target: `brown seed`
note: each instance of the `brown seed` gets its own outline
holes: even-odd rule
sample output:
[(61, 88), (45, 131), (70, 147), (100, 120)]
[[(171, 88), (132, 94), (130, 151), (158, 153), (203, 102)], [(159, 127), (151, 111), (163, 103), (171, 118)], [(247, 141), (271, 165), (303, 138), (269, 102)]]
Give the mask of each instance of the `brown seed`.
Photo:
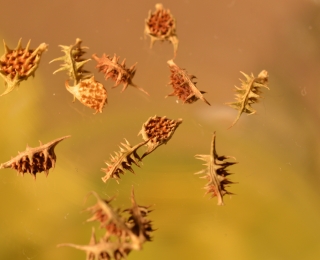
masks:
[(170, 94), (165, 97), (172, 96), (176, 96), (185, 103), (191, 104), (200, 99), (209, 105), (211, 104), (205, 99), (203, 95), (206, 92), (202, 91), (198, 91), (200, 90), (196, 87), (196, 83), (192, 80), (197, 77), (190, 75), (183, 69), (181, 69), (172, 61), (174, 60), (170, 60), (167, 62), (170, 68), (171, 75), (170, 76), (170, 81), (169, 83), (172, 87), (174, 91)]
[(20, 153), (15, 157), (8, 161), (0, 165), (0, 169), (9, 168), (15, 169), (19, 174), (23, 175), (26, 173), (32, 174), (34, 178), (36, 178), (36, 174), (44, 171), (47, 177), (49, 172), (49, 169), (54, 168), (56, 161), (56, 156), (54, 152), (54, 149), (57, 144), (70, 136), (65, 136), (54, 140), (46, 144), (42, 145), (41, 142), (39, 147), (32, 148), (27, 145), (26, 151)]
[(77, 85), (73, 86), (69, 86), (69, 84), (67, 80), (65, 84), (68, 91), (74, 95), (74, 98), (77, 98), (80, 102), (86, 106), (96, 110), (95, 114), (99, 112), (102, 113), (102, 110), (107, 102), (107, 92), (103, 85), (94, 79), (94, 75), (90, 79), (86, 79), (79, 82)]
[(205, 175), (199, 178), (204, 178), (208, 180), (207, 184), (205, 186), (206, 194), (211, 194), (212, 197), (218, 197), (218, 205), (223, 205), (223, 196), (226, 194), (233, 194), (226, 190), (227, 185), (233, 183), (227, 178), (225, 178), (231, 174), (225, 169), (229, 166), (236, 164), (238, 162), (229, 162), (225, 160), (230, 159), (235, 159), (234, 157), (228, 156), (218, 156), (215, 146), (215, 142), (216, 134), (214, 133), (212, 140), (211, 147), (209, 155), (195, 155), (195, 158), (207, 162), (203, 165), (207, 166), (206, 168), (194, 174), (203, 174)]
[[(4, 41), (5, 54), (0, 57), (0, 76), (4, 79), (5, 83), (6, 89), (0, 96), (7, 94), (12, 91), (15, 87), (19, 86), (20, 82), (28, 79), (28, 77), (34, 74), (39, 65), (42, 53), (46, 50), (48, 45), (44, 43), (41, 44), (34, 50), (29, 49), (30, 41), (29, 41), (25, 49), (21, 47), (21, 38), (15, 50), (10, 50)], [(6, 68), (11, 68), (11, 71)]]
[(104, 55), (100, 58), (97, 57), (95, 53), (92, 56), (97, 62), (98, 63), (96, 67), (104, 74), (106, 80), (110, 78), (111, 80), (115, 81), (115, 83), (114, 87), (116, 87), (120, 84), (123, 84), (123, 88), (121, 92), (122, 92), (127, 89), (128, 86), (130, 85), (138, 89), (148, 95), (150, 95), (143, 88), (139, 87), (132, 82), (132, 80), (135, 74), (136, 70), (136, 63), (129, 68), (126, 68), (125, 62), (125, 58), (120, 65), (118, 61), (120, 57), (115, 54), (114, 54), (113, 58), (110, 58), (109, 55), (103, 54)]
[(174, 120), (168, 119), (165, 115), (164, 117), (154, 116), (155, 117), (150, 117), (143, 125), (138, 135), (142, 135), (143, 140), (148, 141), (147, 145), (147, 149), (145, 153), (142, 155), (141, 159), (148, 155), (149, 154), (161, 145), (167, 143), (171, 138), (178, 126), (182, 123), (182, 119)]
[(145, 34), (151, 37), (150, 49), (156, 40), (163, 41), (169, 41), (173, 44), (174, 52), (174, 57), (176, 56), (178, 47), (178, 40), (176, 32), (176, 22), (171, 14), (169, 9), (165, 10), (162, 4), (158, 3), (154, 12), (149, 11), (148, 17), (145, 21)]

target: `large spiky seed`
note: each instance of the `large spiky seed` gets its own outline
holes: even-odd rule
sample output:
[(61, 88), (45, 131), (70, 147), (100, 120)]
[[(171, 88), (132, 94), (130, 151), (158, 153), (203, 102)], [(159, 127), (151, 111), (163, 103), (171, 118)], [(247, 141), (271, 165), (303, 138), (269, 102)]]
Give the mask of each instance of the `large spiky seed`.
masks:
[[(86, 260), (109, 260), (114, 259), (116, 260), (127, 259), (128, 254), (133, 250), (141, 250), (143, 244), (147, 241), (151, 241), (151, 232), (154, 231), (152, 227), (152, 222), (147, 217), (150, 212), (149, 207), (139, 206), (135, 201), (133, 188), (132, 187), (131, 199), (132, 207), (125, 210), (115, 209), (110, 204), (111, 200), (104, 200), (100, 198), (96, 192), (90, 192), (96, 197), (97, 201), (95, 205), (85, 209), (94, 215), (87, 221), (93, 221), (95, 220), (99, 222), (101, 228), (106, 229), (106, 233), (97, 241), (94, 228), (93, 227), (89, 245), (79, 245), (68, 243), (58, 245), (58, 247), (65, 246), (73, 247), (74, 248), (85, 251), (87, 256)], [(129, 217), (123, 217), (126, 212)]]
[(56, 156), (54, 150), (55, 147), (59, 142), (71, 136), (65, 136), (54, 140), (46, 144), (42, 145), (40, 141), (40, 146), (32, 148), (27, 145), (26, 151), (20, 153), (15, 157), (8, 161), (0, 165), (0, 169), (11, 168), (17, 171), (22, 176), (26, 173), (30, 173), (36, 179), (36, 174), (44, 171), (47, 177), (50, 169), (55, 167), (56, 160)]

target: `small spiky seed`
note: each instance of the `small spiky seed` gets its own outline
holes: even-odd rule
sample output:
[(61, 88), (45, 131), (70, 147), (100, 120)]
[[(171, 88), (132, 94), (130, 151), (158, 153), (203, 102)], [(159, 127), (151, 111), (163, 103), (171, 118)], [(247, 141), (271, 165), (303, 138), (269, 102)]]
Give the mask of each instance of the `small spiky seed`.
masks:
[(35, 72), (39, 65), (42, 53), (46, 50), (48, 45), (44, 43), (40, 44), (35, 50), (29, 49), (30, 43), (30, 39), (25, 48), (21, 48), (21, 37), (16, 48), (12, 50), (8, 47), (4, 40), (4, 46), (5, 52), (0, 58), (0, 76), (4, 79), (5, 83), (6, 89), (0, 96), (7, 94), (12, 91), (15, 87), (19, 86), (20, 82), (24, 80), (27, 80), (29, 76), (35, 76)]
[(235, 86), (237, 94), (236, 95), (236, 102), (224, 103), (237, 110), (238, 110), (238, 114), (236, 118), (232, 124), (229, 128), (235, 125), (238, 120), (239, 120), (242, 113), (253, 114), (257, 111), (251, 107), (251, 105), (258, 102), (260, 97), (261, 92), (260, 88), (264, 88), (269, 89), (267, 85), (268, 83), (268, 73), (265, 69), (259, 73), (258, 77), (256, 77), (252, 74), (250, 76), (242, 72), (241, 73), (245, 76), (245, 80), (240, 79), (241, 83), (241, 87), (237, 87)]
[(74, 99), (78, 99), (82, 104), (95, 110), (97, 112), (93, 113), (95, 114), (99, 112), (102, 113), (102, 110), (104, 106), (107, 102), (107, 92), (103, 85), (94, 79), (94, 75), (90, 79), (86, 79), (79, 82), (77, 85), (73, 86), (69, 86), (69, 84), (67, 80), (65, 84), (67, 89), (70, 93), (74, 95)]
[(205, 186), (206, 194), (211, 194), (212, 197), (218, 197), (218, 205), (223, 205), (223, 196), (226, 194), (233, 194), (226, 190), (226, 186), (233, 183), (226, 177), (231, 174), (225, 169), (229, 166), (236, 164), (238, 162), (234, 162), (224, 161), (227, 159), (235, 159), (234, 157), (228, 156), (219, 156), (216, 151), (215, 144), (216, 135), (214, 132), (212, 139), (211, 147), (209, 155), (195, 155), (195, 158), (207, 162), (204, 164), (207, 168), (200, 171), (194, 174), (203, 174), (205, 175), (199, 178), (204, 178), (208, 181)]
[(145, 145), (147, 141), (142, 142), (134, 146), (131, 146), (129, 142), (125, 139), (126, 143), (121, 143), (124, 149), (121, 149), (120, 152), (115, 152), (115, 156), (111, 156), (110, 163), (106, 162), (106, 163), (108, 167), (106, 168), (101, 169), (105, 174), (105, 176), (101, 178), (103, 182), (107, 182), (110, 178), (116, 179), (117, 183), (120, 178), (120, 174), (124, 174), (125, 170), (127, 170), (133, 173), (132, 164), (134, 164), (139, 167), (140, 167), (139, 163), (141, 160), (140, 156), (138, 155), (137, 151), (141, 146)]
[(173, 44), (174, 52), (174, 57), (176, 57), (179, 42), (177, 37), (176, 30), (176, 21), (171, 14), (169, 9), (165, 10), (162, 4), (158, 3), (154, 12), (149, 11), (148, 17), (145, 21), (145, 35), (149, 35), (151, 39), (150, 48), (151, 48), (156, 40), (163, 41), (169, 41)]
[(120, 65), (119, 60), (120, 57), (115, 54), (111, 59), (109, 55), (103, 54), (101, 58), (97, 57), (95, 53), (94, 55), (93, 53), (92, 58), (96, 60), (98, 63), (96, 67), (100, 70), (98, 71), (103, 73), (106, 80), (110, 79), (115, 82), (114, 88), (115, 86), (116, 88), (119, 84), (123, 84), (123, 88), (121, 92), (125, 91), (129, 85), (130, 85), (138, 89), (148, 95), (150, 95), (143, 88), (139, 87), (132, 82), (132, 80), (135, 74), (136, 70), (136, 63), (129, 68), (126, 68), (125, 62), (125, 58)]
[(200, 90), (196, 87), (196, 82), (193, 81), (196, 77), (187, 73), (186, 70), (180, 68), (172, 61), (174, 60), (170, 60), (167, 62), (170, 68), (171, 75), (170, 76), (170, 81), (169, 83), (172, 87), (174, 91), (170, 94), (165, 97), (172, 96), (176, 96), (185, 103), (186, 103), (190, 104), (196, 102), (199, 98), (207, 104), (210, 105), (210, 103), (205, 99), (203, 95), (206, 92), (202, 91), (198, 91)]
[(81, 46), (82, 42), (82, 40), (78, 38), (77, 37), (75, 44), (68, 46), (60, 45), (61, 49), (61, 51), (65, 53), (65, 55), (61, 57), (55, 59), (49, 62), (50, 63), (54, 62), (55, 61), (62, 61), (65, 63), (61, 64), (60, 68), (53, 72), (53, 74), (54, 74), (61, 71), (67, 71), (69, 78), (70, 79), (74, 81), (74, 84), (77, 84), (82, 80), (90, 78), (92, 76), (88, 71), (83, 69), (83, 66), (91, 59), (87, 59), (85, 60), (82, 56), (86, 53), (84, 49), (88, 49), (88, 47)]
[(166, 143), (170, 140), (173, 135), (175, 131), (182, 122), (182, 119), (175, 120), (169, 119), (165, 116), (161, 117), (155, 115), (154, 117), (150, 117), (143, 125), (138, 135), (142, 135), (143, 140), (148, 141), (147, 145), (148, 147), (146, 151), (141, 158), (143, 158), (149, 154), (161, 145)]

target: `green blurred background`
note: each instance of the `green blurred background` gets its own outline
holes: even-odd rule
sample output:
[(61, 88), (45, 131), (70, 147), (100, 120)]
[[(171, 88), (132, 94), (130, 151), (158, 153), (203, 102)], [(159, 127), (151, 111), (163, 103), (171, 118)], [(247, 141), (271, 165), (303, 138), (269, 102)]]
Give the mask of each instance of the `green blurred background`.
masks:
[[(199, 101), (191, 105), (183, 105), (173, 97), (163, 98), (173, 90), (167, 84), (169, 80), (169, 71), (166, 61), (172, 58), (173, 50), (169, 43), (156, 42), (153, 49), (149, 49), (150, 39), (144, 39), (144, 22), (149, 10), (153, 10), (156, 2), (147, 0), (129, 1), (60, 1), (12, 1), (2, 2), (0, 35), (12, 49), (21, 37), (23, 46), (31, 39), (31, 47), (35, 48), (42, 42), (49, 44), (48, 51), (44, 53), (35, 78), (22, 83), (18, 89), (0, 98), (1, 123), (0, 134), (0, 162), (4, 162), (25, 149), (26, 143), (33, 147), (65, 135), (73, 135), (56, 146), (57, 164), (47, 179), (43, 173), (37, 175), (36, 182), (29, 174), (18, 178), (15, 171), (8, 169), (0, 171), (0, 259), (47, 259), (85, 259), (85, 253), (68, 247), (56, 248), (56, 244), (68, 242), (78, 244), (88, 244), (93, 224), (84, 222), (90, 216), (82, 210), (96, 202), (91, 198), (84, 204), (85, 197), (92, 189), (105, 199), (117, 195), (114, 206), (123, 208), (130, 207), (130, 191), (133, 184), (138, 204), (153, 205), (154, 210), (150, 215), (155, 227), (154, 242), (144, 244), (143, 250), (129, 255), (129, 260), (140, 259), (320, 259), (320, 202), (319, 126), (320, 122), (320, 0), (279, 1), (228, 0), (204, 1), (185, 0), (162, 2), (165, 8), (169, 8), (177, 21), (177, 32), (180, 43), (175, 63), (198, 77), (198, 88), (208, 92), (205, 96), (212, 106)], [(64, 87), (65, 73), (52, 74), (59, 66), (58, 62), (47, 64), (53, 59), (63, 55), (58, 45), (72, 45), (78, 36), (88, 48), (87, 59), (95, 52), (98, 56), (115, 53), (126, 59), (128, 67), (138, 61), (134, 82), (150, 93), (150, 98), (131, 87), (121, 94), (122, 85), (112, 90), (113, 82), (106, 82), (95, 68), (96, 62), (91, 60), (86, 66), (108, 90), (108, 103), (102, 114), (92, 115), (93, 111), (77, 101), (72, 104), (72, 96)], [(101, 181), (103, 164), (125, 138), (133, 145), (142, 140), (137, 135), (143, 123), (154, 114), (174, 119), (182, 118), (183, 122), (167, 145), (161, 147), (145, 159), (142, 168), (134, 167), (136, 174), (126, 173), (119, 184), (112, 180), (105, 184)], [(203, 168), (202, 162), (194, 158), (194, 154), (208, 154), (213, 131), (217, 133), (217, 154), (235, 156), (240, 164), (230, 167), (232, 181), (239, 182), (228, 189), (237, 195), (225, 197), (225, 206), (217, 207), (216, 200), (203, 195), (206, 181), (192, 174)], [(243, 115), (234, 127), (227, 130), (238, 112), (223, 104), (234, 100), (234, 85), (239, 86), (240, 71), (257, 74), (264, 69), (270, 74), (270, 91), (264, 90), (262, 102), (253, 106), (259, 112), (251, 116)], [(5, 50), (0, 46), (1, 55)]]

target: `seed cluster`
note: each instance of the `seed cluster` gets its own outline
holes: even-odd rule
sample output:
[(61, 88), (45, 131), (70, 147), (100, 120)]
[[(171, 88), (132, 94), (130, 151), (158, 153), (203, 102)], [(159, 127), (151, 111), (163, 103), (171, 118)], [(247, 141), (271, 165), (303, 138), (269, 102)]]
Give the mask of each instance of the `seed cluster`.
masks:
[(111, 203), (112, 199), (108, 200), (104, 200), (99, 197), (97, 193), (93, 192), (91, 193), (97, 198), (97, 203), (87, 209), (92, 215), (92, 217), (86, 221), (96, 221), (100, 223), (100, 227), (106, 231), (104, 235), (97, 241), (94, 229), (93, 228), (90, 244), (84, 246), (72, 244), (61, 244), (57, 246), (70, 246), (87, 252), (87, 259), (94, 260), (94, 259), (105, 260), (109, 260), (113, 259), (117, 260), (126, 259), (130, 252), (134, 250), (141, 250), (143, 244), (147, 241), (151, 241), (151, 234), (154, 230), (152, 227), (152, 222), (148, 219), (148, 215), (151, 211), (148, 206), (139, 206), (136, 202), (134, 196), (134, 192), (132, 189), (131, 198), (132, 206), (124, 210), (116, 209), (112, 207)]
[[(122, 210), (113, 208), (110, 204), (111, 200), (102, 200), (96, 193), (92, 192), (97, 199), (97, 204), (86, 209), (93, 214), (87, 221), (98, 221), (105, 233), (97, 242), (94, 230), (89, 245), (83, 246), (71, 244), (61, 244), (86, 251), (88, 260), (109, 260), (114, 259), (118, 260), (125, 259), (132, 250), (140, 250), (144, 242), (151, 241), (152, 223), (147, 217), (150, 212), (149, 207), (140, 206), (136, 203), (132, 189), (131, 199), (132, 207)], [(142, 159), (163, 144), (167, 144), (182, 121), (182, 119), (174, 120), (154, 115), (147, 120), (143, 125), (138, 135), (142, 135), (143, 141), (132, 147), (129, 142), (121, 143), (120, 150), (112, 155), (106, 167), (101, 170), (106, 174), (101, 181), (106, 182), (112, 178), (118, 182), (121, 175), (128, 171), (134, 173), (133, 165), (140, 167)], [(102, 111), (107, 101), (107, 92), (103, 85), (94, 79), (93, 75), (82, 67), (91, 59), (83, 59), (86, 47), (81, 46), (82, 40), (77, 38), (75, 44), (68, 46), (60, 45), (64, 55), (51, 61), (62, 61), (60, 68), (54, 72), (67, 71), (68, 79), (65, 84), (67, 90), (84, 105), (95, 110), (95, 114)], [(34, 50), (29, 49), (30, 41), (25, 48), (21, 48), (21, 38), (16, 49), (10, 50), (4, 42), (5, 53), (0, 59), (0, 75), (5, 81), (7, 88), (3, 95), (8, 93), (22, 81), (33, 75), (39, 64), (41, 56), (48, 46), (44, 43)], [(228, 168), (237, 162), (227, 160), (235, 158), (228, 156), (218, 156), (215, 147), (215, 133), (212, 140), (210, 154), (205, 155), (197, 154), (196, 158), (205, 162), (206, 168), (196, 173), (208, 181), (205, 186), (206, 193), (218, 198), (218, 205), (223, 205), (223, 196), (232, 193), (226, 190), (233, 182), (228, 179), (230, 174)], [(55, 167), (56, 159), (54, 148), (58, 143), (69, 136), (65, 136), (43, 145), (33, 148), (27, 147), (26, 151), (20, 153), (9, 161), (0, 165), (0, 169), (5, 168), (12, 168), (22, 175), (29, 172), (35, 179), (37, 173), (44, 172), (47, 176), (50, 169)], [(150, 11), (148, 17), (145, 21), (145, 33), (151, 37), (151, 47), (155, 41), (170, 41), (173, 45), (175, 58), (178, 46), (178, 39), (176, 33), (176, 22), (169, 10), (165, 10), (161, 4), (157, 4), (155, 13)], [(96, 61), (98, 70), (104, 74), (105, 80), (109, 79), (114, 82), (114, 87), (123, 84), (122, 93), (130, 85), (149, 95), (144, 89), (135, 85), (132, 81), (136, 71), (136, 63), (127, 69), (125, 59), (119, 64), (120, 57), (115, 54), (111, 57), (104, 53), (100, 59), (95, 53), (91, 57)], [(256, 77), (243, 74), (247, 80), (241, 80), (241, 88), (236, 87), (236, 102), (228, 103), (228, 105), (239, 110), (238, 116), (233, 124), (234, 125), (242, 113), (254, 114), (256, 111), (250, 106), (258, 101), (261, 87), (267, 88), (268, 78), (268, 72), (264, 70)], [(172, 59), (167, 62), (170, 69), (170, 83), (174, 91), (167, 96), (175, 96), (184, 103), (191, 104), (200, 99), (209, 105), (211, 104), (202, 96), (205, 92), (200, 90), (196, 87), (195, 76), (188, 74), (186, 70), (178, 67)], [(137, 149), (146, 146), (145, 152), (140, 156)], [(69, 85), (69, 80), (73, 80), (73, 86)]]

